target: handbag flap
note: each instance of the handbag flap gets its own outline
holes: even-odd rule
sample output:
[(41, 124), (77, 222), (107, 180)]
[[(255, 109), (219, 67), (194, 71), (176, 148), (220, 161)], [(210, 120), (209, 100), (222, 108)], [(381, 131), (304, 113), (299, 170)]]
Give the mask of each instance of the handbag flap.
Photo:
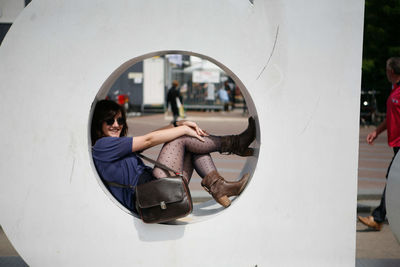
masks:
[(162, 203), (166, 204), (171, 203), (182, 201), (184, 199), (185, 195), (184, 181), (179, 177), (176, 178), (169, 177), (165, 178), (161, 178), (141, 185), (136, 186), (136, 197), (137, 203), (140, 208), (148, 208), (158, 206)]

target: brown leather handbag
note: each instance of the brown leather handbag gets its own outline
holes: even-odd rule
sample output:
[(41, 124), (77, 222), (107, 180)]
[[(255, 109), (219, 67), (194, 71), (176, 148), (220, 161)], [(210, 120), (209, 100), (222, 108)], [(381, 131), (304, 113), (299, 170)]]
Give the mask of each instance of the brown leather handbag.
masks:
[[(146, 223), (158, 223), (169, 222), (186, 216), (192, 212), (193, 207), (191, 195), (186, 181), (180, 173), (164, 165), (141, 154), (137, 153), (138, 156), (152, 163), (158, 167), (168, 171), (173, 172), (175, 176), (157, 179), (137, 186), (135, 187), (136, 203), (136, 208), (141, 219)], [(128, 188), (134, 188), (131, 186), (123, 185), (111, 182), (105, 182), (111, 186), (114, 186)]]
[(191, 195), (186, 181), (180, 173), (164, 165), (141, 154), (137, 154), (142, 158), (165, 170), (175, 173), (176, 176), (161, 178), (136, 186), (135, 193), (136, 191), (136, 208), (142, 220), (146, 223), (157, 223), (168, 222), (186, 216), (192, 212), (193, 207)]

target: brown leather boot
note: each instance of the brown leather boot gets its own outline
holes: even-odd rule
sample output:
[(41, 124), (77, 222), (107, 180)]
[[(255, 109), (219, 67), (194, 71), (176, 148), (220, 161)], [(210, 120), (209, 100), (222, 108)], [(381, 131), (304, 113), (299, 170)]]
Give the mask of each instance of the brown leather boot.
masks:
[(254, 141), (256, 133), (255, 121), (253, 117), (249, 117), (248, 122), (248, 127), (245, 131), (238, 135), (231, 135), (222, 137), (221, 144), (220, 153), (228, 152), (229, 155), (233, 153), (237, 155), (245, 157), (248, 156), (253, 156), (254, 152), (253, 148), (249, 148), (249, 145)]
[(211, 194), (214, 199), (225, 208), (231, 204), (230, 196), (237, 196), (242, 192), (246, 185), (249, 179), (249, 174), (245, 174), (239, 181), (233, 182), (229, 182), (225, 180), (221, 177), (217, 171), (213, 171), (206, 175), (202, 180), (201, 184), (206, 191)]

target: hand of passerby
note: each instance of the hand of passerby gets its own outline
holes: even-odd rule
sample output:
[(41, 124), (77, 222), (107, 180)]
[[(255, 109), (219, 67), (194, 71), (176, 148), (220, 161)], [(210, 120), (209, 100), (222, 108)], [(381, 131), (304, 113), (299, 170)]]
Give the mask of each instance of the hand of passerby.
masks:
[(374, 131), (369, 134), (367, 136), (366, 140), (368, 144), (372, 145), (374, 141), (377, 137), (378, 135), (376, 131)]

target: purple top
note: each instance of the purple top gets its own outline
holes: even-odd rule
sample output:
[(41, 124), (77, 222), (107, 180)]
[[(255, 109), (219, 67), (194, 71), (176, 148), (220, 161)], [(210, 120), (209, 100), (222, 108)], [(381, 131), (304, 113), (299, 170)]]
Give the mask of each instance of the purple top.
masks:
[[(92, 154), (96, 168), (101, 178), (106, 181), (119, 183), (119, 184), (136, 186), (138, 182), (138, 177), (143, 173), (144, 169), (148, 168), (136, 154), (132, 152), (132, 147), (133, 137), (104, 137), (96, 141), (96, 142), (92, 149)], [(112, 186), (108, 186), (109, 190), (118, 201), (130, 210), (134, 210), (132, 198), (132, 189), (126, 188), (121, 188)]]

